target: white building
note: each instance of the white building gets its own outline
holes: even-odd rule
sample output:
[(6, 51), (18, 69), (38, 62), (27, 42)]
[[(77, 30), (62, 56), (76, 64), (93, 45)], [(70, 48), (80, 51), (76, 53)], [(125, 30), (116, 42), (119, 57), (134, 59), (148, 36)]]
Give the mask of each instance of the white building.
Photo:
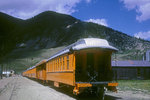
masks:
[(150, 61), (150, 50), (149, 50), (144, 54), (143, 59), (145, 61)]
[(12, 70), (10, 71), (3, 71), (2, 74), (3, 76), (8, 77), (13, 75), (14, 73), (14, 71)]

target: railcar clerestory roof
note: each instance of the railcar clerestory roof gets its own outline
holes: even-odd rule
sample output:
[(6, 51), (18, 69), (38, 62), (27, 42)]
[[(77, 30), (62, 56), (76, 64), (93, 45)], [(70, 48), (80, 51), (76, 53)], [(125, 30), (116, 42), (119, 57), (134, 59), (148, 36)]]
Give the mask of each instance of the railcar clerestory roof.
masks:
[(108, 44), (107, 40), (95, 38), (84, 38), (86, 39), (81, 39), (74, 44), (77, 44), (72, 47), (74, 51), (75, 50), (79, 50), (89, 48), (99, 48), (110, 49), (114, 51), (116, 51), (118, 50), (114, 47), (109, 45), (109, 42)]
[(70, 45), (58, 52), (52, 56), (46, 61), (48, 61), (56, 57), (69, 52), (72, 50), (72, 51), (76, 51), (84, 49), (93, 48), (97, 48), (108, 49), (114, 51), (118, 51), (118, 49), (114, 47), (109, 45), (108, 41), (104, 39), (94, 38), (83, 38), (85, 39), (81, 39), (74, 43)]

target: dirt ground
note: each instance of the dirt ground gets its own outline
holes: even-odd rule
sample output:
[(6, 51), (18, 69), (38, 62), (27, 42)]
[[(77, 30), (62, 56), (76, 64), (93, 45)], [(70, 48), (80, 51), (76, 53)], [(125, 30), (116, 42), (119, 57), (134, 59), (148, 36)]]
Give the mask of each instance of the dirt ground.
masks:
[(108, 100), (150, 100), (150, 95), (149, 94), (145, 94), (141, 92), (136, 92), (138, 93), (131, 91), (118, 91), (118, 93), (110, 92), (106, 92), (106, 94), (105, 99)]
[[(31, 80), (27, 78), (20, 76), (17, 76), (13, 77), (5, 78), (1, 80), (0, 81), (0, 100), (96, 100), (98, 99), (94, 96), (88, 96), (82, 97), (80, 98), (72, 95), (72, 93), (68, 92), (64, 92), (64, 90), (52, 88), (51, 86), (44, 85), (39, 83), (39, 82)], [(139, 92), (137, 93), (130, 91), (118, 91), (118, 93), (106, 92), (105, 100), (150, 100), (150, 95)]]

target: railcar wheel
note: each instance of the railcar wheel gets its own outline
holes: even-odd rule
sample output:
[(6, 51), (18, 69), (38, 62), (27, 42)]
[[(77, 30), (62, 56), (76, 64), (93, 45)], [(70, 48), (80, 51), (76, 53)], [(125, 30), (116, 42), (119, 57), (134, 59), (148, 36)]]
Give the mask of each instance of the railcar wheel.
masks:
[(99, 99), (100, 100), (104, 100), (105, 95), (105, 91), (104, 87), (97, 87), (97, 91), (96, 94)]

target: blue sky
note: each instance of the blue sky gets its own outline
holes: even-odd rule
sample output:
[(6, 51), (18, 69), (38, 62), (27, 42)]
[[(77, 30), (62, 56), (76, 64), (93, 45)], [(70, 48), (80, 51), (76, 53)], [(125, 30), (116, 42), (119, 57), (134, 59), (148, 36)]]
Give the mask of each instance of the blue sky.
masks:
[(92, 22), (110, 27), (116, 30), (120, 31), (129, 35), (134, 36), (138, 38), (142, 38), (146, 40), (150, 40), (150, 0), (0, 0), (0, 11), (19, 18), (23, 19), (27, 19), (32, 17), (44, 11), (51, 10), (51, 11), (55, 11), (61, 13), (68, 14), (79, 19), (83, 21)]
[[(144, 33), (144, 32), (146, 33), (142, 35), (145, 35), (150, 29), (150, 17), (149, 15), (149, 19), (142, 21), (136, 19), (136, 15), (137, 16), (141, 14), (136, 12), (137, 9), (132, 9), (130, 10), (126, 7), (125, 6), (124, 2), (120, 0), (93, 0), (95, 1), (91, 1), (91, 3), (85, 4), (82, 1), (77, 8), (81, 11), (76, 12), (72, 14), (73, 16), (82, 20), (95, 19), (105, 19), (107, 24), (106, 26), (110, 27), (116, 30), (118, 30), (132, 36), (138, 35), (139, 32)], [(150, 33), (147, 33), (148, 34), (144, 37), (140, 36), (142, 38), (146, 39), (150, 39)], [(134, 0), (136, 1), (138, 0)], [(148, 8), (150, 9), (150, 7)], [(150, 14), (150, 10), (149, 11)]]

